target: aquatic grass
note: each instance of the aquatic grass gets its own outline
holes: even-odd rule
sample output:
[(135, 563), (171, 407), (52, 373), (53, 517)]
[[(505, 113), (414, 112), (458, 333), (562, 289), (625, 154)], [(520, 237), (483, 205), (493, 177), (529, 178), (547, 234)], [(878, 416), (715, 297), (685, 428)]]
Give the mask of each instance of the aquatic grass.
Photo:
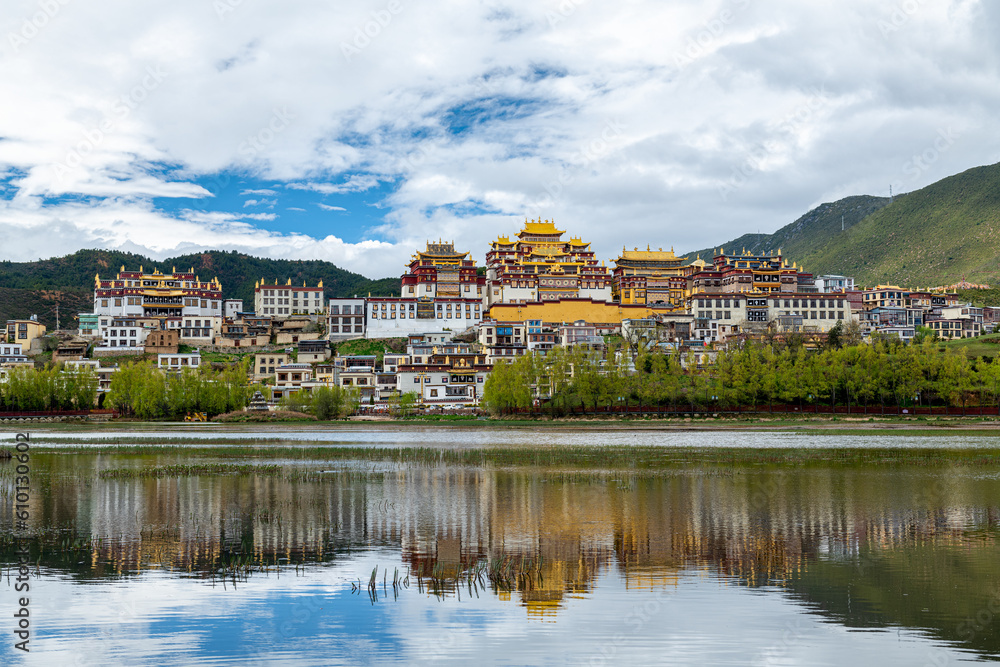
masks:
[(160, 466), (149, 468), (141, 468), (127, 467), (106, 469), (99, 472), (98, 476), (103, 479), (135, 479), (217, 475), (279, 475), (282, 470), (281, 466), (274, 464), (257, 465), (253, 464), (217, 464), (183, 464)]
[(49, 437), (42, 435), (32, 437), (32, 448), (47, 444), (70, 445), (80, 445), (84, 443), (94, 443), (93, 447), (115, 446), (140, 447), (148, 445), (160, 446), (169, 445), (230, 445), (234, 444), (247, 445), (259, 445), (292, 444), (299, 441), (287, 438), (264, 437), (242, 434), (236, 434), (232, 436), (225, 436), (201, 438), (181, 437), (133, 437), (127, 436), (107, 438), (82, 437)]
[[(977, 466), (1000, 466), (1000, 447), (977, 448), (851, 447), (677, 447), (604, 445), (582, 446), (493, 446), (470, 448), (329, 446), (303, 445), (250, 446), (244, 443), (233, 447), (190, 447), (179, 450), (170, 444), (110, 445), (48, 448), (36, 445), (34, 454), (128, 456), (167, 454), (182, 456), (186, 460), (202, 458), (219, 459), (300, 461), (304, 463), (333, 462), (348, 464), (386, 463), (404, 467), (412, 465), (458, 465), (501, 468), (520, 467), (559, 467), (588, 470), (661, 470), (694, 466), (724, 468), (761, 465), (830, 466), (872, 465), (877, 466), (907, 465), (916, 466), (958, 465)], [(332, 471), (289, 471), (289, 475), (301, 481), (315, 481), (332, 474), (371, 480), (383, 475), (385, 471), (347, 469)], [(245, 474), (274, 474), (261, 470), (248, 470)], [(237, 464), (191, 463), (196, 466)], [(133, 471), (122, 475), (136, 476)]]

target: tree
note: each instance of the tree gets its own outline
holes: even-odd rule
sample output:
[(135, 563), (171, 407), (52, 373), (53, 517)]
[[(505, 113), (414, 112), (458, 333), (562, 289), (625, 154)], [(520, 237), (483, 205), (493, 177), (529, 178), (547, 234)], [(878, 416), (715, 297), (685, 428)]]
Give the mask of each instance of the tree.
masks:
[(915, 334), (911, 342), (915, 345), (922, 345), (925, 341), (933, 343), (938, 341), (938, 335), (936, 331), (926, 326), (917, 326), (915, 332)]
[(321, 387), (316, 389), (312, 392), (311, 403), (312, 412), (319, 420), (326, 421), (339, 416), (340, 400), (339, 396), (335, 395), (335, 389), (330, 387)]
[(845, 335), (843, 320), (839, 320), (828, 332), (826, 345), (827, 349), (834, 350), (842, 347), (842, 341)]
[(412, 414), (418, 398), (416, 392), (407, 392), (394, 397), (390, 401), (390, 413), (397, 418), (406, 418)]
[(860, 324), (857, 320), (852, 319), (844, 328), (841, 340), (843, 346), (848, 347), (853, 347), (861, 344), (864, 338), (862, 328)]

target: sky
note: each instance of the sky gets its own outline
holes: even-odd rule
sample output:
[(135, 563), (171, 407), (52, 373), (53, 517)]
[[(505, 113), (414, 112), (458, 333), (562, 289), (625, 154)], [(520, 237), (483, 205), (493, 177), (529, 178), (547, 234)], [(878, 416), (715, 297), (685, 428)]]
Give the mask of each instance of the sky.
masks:
[(451, 240), (481, 263), (493, 238), (516, 234), (525, 218), (551, 219), (569, 235), (589, 241), (601, 259), (613, 260), (623, 247), (673, 247), (679, 252), (717, 245), (748, 232), (773, 232), (821, 203), (856, 194), (887, 195), (916, 189), (972, 167), (1000, 162), (1000, 134), (994, 130), (1000, 95), (1000, 3), (976, 0), (701, 1), (491, 0), (383, 0), (267, 2), (260, 0), (4, 0), (0, 25), (0, 258), (20, 262), (68, 254), (82, 248), (116, 248), (162, 258), (204, 249), (233, 249), (274, 258), (323, 259), (370, 277), (397, 276), (426, 240)]

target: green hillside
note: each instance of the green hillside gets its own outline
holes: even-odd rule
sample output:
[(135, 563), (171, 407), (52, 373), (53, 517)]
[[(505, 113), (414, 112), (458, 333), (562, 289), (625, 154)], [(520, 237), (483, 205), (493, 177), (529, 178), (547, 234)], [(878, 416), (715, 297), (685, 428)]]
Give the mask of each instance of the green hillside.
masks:
[(864, 219), (842, 236), (815, 246), (801, 257), (805, 267), (814, 272), (834, 272), (854, 276), (859, 284), (871, 285), (888, 282), (914, 287), (952, 284), (964, 278), (970, 282), (997, 284), (1000, 279), (1000, 164), (969, 170), (908, 194)]
[[(781, 249), (783, 255), (815, 274), (837, 274), (853, 276), (860, 287), (891, 282), (914, 288), (953, 284), (963, 279), (976, 283), (1000, 284), (1000, 164), (971, 169), (895, 199), (857, 196), (822, 205), (772, 234), (749, 234), (720, 245), (729, 252), (739, 252), (744, 248), (757, 254)], [(685, 254), (692, 257), (699, 252), (704, 260), (713, 255), (715, 248)]]
[[(868, 216), (889, 204), (890, 198), (862, 195), (849, 197), (830, 203), (824, 203), (772, 234), (746, 234), (720, 246), (728, 252), (740, 252), (744, 249), (756, 254), (764, 254), (781, 249), (783, 255), (801, 265), (805, 257), (814, 252), (818, 247), (830, 243), (843, 234), (842, 228), (848, 230)], [(719, 246), (685, 254), (693, 258), (697, 254), (707, 260), (717, 253)], [(809, 264), (805, 265), (810, 270), (816, 268)], [(837, 271), (822, 271), (828, 273)]]
[(254, 257), (235, 252), (213, 251), (181, 256), (158, 262), (137, 254), (105, 250), (81, 250), (68, 256), (24, 263), (0, 262), (0, 322), (37, 315), (41, 321), (51, 328), (55, 327), (55, 304), (59, 303), (62, 328), (74, 327), (76, 313), (89, 311), (92, 306), (94, 275), (110, 277), (123, 266), (130, 270), (157, 268), (165, 272), (192, 268), (203, 279), (219, 277), (225, 298), (242, 298), (246, 308), (252, 309), (254, 282), (263, 278), (267, 281), (292, 279), (293, 283), (314, 285), (322, 278), (327, 297), (334, 297), (372, 294), (382, 296), (399, 294), (400, 280), (396, 278), (371, 280), (321, 260), (277, 260)]

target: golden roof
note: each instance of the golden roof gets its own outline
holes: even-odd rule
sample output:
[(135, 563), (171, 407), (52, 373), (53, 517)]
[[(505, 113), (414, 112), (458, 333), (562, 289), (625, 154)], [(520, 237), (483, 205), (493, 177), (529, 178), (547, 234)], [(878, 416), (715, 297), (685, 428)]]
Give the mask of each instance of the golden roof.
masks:
[(646, 251), (642, 251), (637, 248), (632, 251), (628, 251), (624, 247), (621, 254), (617, 261), (624, 259), (631, 260), (651, 260), (660, 261), (679, 260), (683, 261), (688, 257), (677, 257), (673, 250), (665, 251), (661, 248), (656, 251), (652, 251), (648, 246)]
[(553, 221), (531, 220), (533, 221), (525, 221), (524, 226), (521, 233), (546, 235), (547, 234), (553, 234), (562, 235), (565, 231), (556, 229)]
[(454, 246), (454, 242), (444, 242), (440, 240), (436, 243), (429, 241), (426, 242), (426, 249), (423, 251), (418, 250), (417, 253), (421, 258), (444, 258), (463, 259), (470, 253), (457, 251)]

